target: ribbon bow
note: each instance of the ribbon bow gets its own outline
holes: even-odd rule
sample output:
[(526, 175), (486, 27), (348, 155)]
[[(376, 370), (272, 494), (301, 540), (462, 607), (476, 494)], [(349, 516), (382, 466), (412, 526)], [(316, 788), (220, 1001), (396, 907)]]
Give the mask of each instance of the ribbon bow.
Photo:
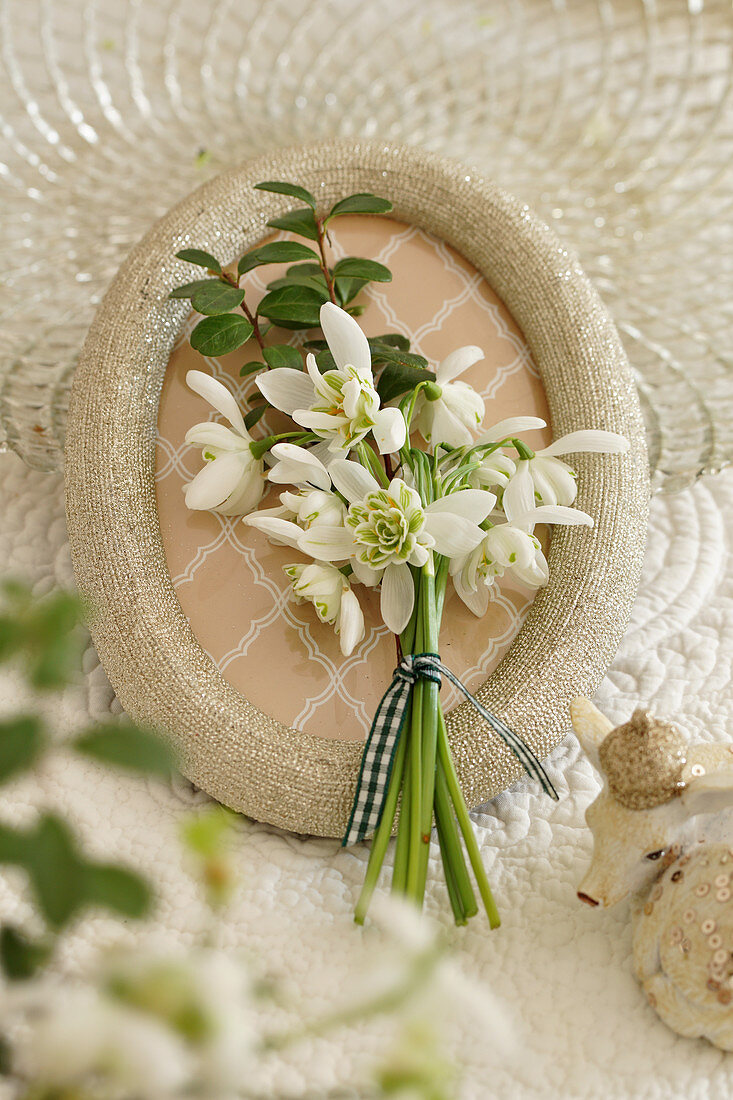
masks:
[(405, 654), (394, 672), (392, 682), (378, 705), (367, 740), (362, 758), (357, 788), (346, 833), (342, 842), (343, 846), (362, 840), (378, 827), (388, 787), (394, 755), (404, 723), (412, 688), (420, 677), (441, 685), (443, 675), (458, 689), (508, 746), (530, 776), (538, 779), (545, 792), (557, 801), (558, 794), (540, 762), (524, 741), (503, 722), (484, 707), (460, 680), (442, 662), (438, 654), (433, 653)]

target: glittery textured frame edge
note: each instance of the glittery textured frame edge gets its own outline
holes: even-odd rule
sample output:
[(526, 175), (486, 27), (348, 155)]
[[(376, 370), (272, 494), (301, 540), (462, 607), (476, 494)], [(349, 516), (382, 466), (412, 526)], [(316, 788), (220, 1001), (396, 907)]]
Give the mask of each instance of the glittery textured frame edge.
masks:
[[(250, 161), (202, 186), (158, 222), (128, 257), (101, 304), (83, 349), (71, 392), (65, 455), (67, 522), (78, 587), (94, 609), (91, 631), (99, 656), (122, 705), (133, 718), (165, 729), (179, 747), (184, 774), (218, 800), (252, 817), (300, 833), (340, 837), (346, 826), (362, 749), (359, 743), (327, 740), (290, 729), (256, 708), (226, 682), (193, 634), (173, 591), (161, 539), (154, 486), (155, 439), (159, 396), (169, 356), (189, 305), (166, 300), (169, 290), (189, 278), (189, 266), (173, 258), (183, 246), (205, 247), (229, 262), (264, 236), (266, 220), (292, 207), (292, 199), (253, 191), (252, 184), (266, 178), (293, 179), (314, 191), (323, 207), (356, 190), (370, 190), (392, 199), (396, 216), (444, 238), (485, 276), (520, 325), (544, 381), (555, 435), (595, 426), (620, 432), (632, 442), (628, 456), (574, 456), (580, 479), (579, 505), (595, 517), (595, 528), (556, 528), (550, 545), (550, 584), (538, 593), (521, 630), (500, 666), (476, 693), (483, 703), (519, 732), (541, 758), (560, 742), (568, 727), (568, 703), (576, 694), (592, 694), (611, 660), (627, 624), (638, 583), (646, 532), (649, 495), (647, 454), (639, 403), (630, 370), (612, 321), (574, 257), (520, 201), (460, 165), (420, 149), (365, 142), (330, 142), (278, 152)], [(515, 782), (522, 770), (509, 751), (465, 703), (450, 713), (448, 725), (459, 776), (469, 805), (476, 806)]]

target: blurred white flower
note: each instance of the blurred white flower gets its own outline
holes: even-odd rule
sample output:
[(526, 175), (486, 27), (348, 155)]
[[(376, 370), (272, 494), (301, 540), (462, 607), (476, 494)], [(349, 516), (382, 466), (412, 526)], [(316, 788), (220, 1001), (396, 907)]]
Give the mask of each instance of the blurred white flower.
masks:
[(265, 490), (263, 475), (264, 465), (261, 459), (255, 459), (250, 447), (252, 439), (245, 426), (241, 412), (232, 394), (222, 383), (201, 371), (190, 370), (186, 377), (188, 386), (228, 420), (232, 428), (218, 422), (210, 421), (197, 424), (187, 431), (185, 443), (202, 448), (206, 465), (184, 489), (187, 508), (194, 510), (212, 510), (223, 515), (239, 515), (248, 513), (257, 506)]
[(272, 405), (292, 416), (297, 423), (327, 442), (331, 453), (345, 454), (372, 433), (381, 453), (397, 452), (404, 443), (406, 435), (405, 421), (399, 410), (392, 408), (381, 409), (379, 396), (374, 385), (369, 344), (359, 325), (347, 312), (329, 302), (322, 306), (320, 312), (321, 327), (337, 367), (321, 374), (312, 353), (307, 356), (307, 374), (291, 368), (281, 368), (263, 373), (256, 378), (257, 386)]
[(94, 986), (75, 986), (47, 979), (35, 981), (21, 990), (22, 999), (6, 995), (2, 1013), (3, 1024), (14, 1023), (13, 1074), (39, 1089), (78, 1090), (78, 1095), (101, 1095), (97, 1090), (102, 1087), (104, 1096), (120, 1100), (164, 1100), (181, 1096), (195, 1075), (195, 1059), (184, 1039), (165, 1024), (143, 1013), (113, 1000)]
[(121, 1004), (142, 1014), (152, 1023), (159, 1022), (184, 1041), (195, 1060), (190, 1072), (190, 1084), (202, 1094), (217, 1097), (237, 1093), (249, 1074), (254, 1056), (255, 1036), (255, 1014), (251, 980), (245, 965), (229, 953), (208, 948), (185, 952), (170, 948), (162, 953), (125, 952), (111, 958), (102, 968), (101, 981), (109, 996)]
[(458, 349), (448, 355), (437, 367), (435, 384), (419, 394), (416, 406), (415, 426), (427, 442), (436, 445), (442, 442), (454, 447), (467, 446), (473, 441), (475, 431), (480, 425), (484, 417), (485, 407), (483, 398), (468, 384), (454, 379), (484, 357), (483, 351), (475, 346), (466, 346)]
[(359, 602), (346, 577), (333, 565), (318, 562), (306, 565), (296, 563), (284, 567), (284, 571), (292, 580), (291, 590), (293, 598), (299, 603), (308, 601), (312, 603), (320, 620), (333, 625), (340, 641), (341, 652), (348, 657), (365, 635), (364, 616)]

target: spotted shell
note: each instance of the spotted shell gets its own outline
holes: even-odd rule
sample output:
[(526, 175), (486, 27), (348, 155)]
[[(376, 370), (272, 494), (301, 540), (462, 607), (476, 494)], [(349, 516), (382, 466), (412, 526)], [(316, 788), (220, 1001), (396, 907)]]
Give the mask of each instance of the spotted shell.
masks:
[(721, 844), (696, 847), (666, 868), (634, 921), (634, 966), (649, 1001), (666, 1024), (680, 1035), (691, 1037), (705, 1037), (721, 1049), (733, 1051), (733, 849)]

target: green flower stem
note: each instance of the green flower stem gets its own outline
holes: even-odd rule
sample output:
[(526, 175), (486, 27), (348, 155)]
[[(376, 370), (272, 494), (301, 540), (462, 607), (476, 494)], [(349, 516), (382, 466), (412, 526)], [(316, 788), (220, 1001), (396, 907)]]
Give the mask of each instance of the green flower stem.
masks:
[(328, 263), (325, 247), (326, 230), (323, 221), (319, 218), (315, 218), (318, 236), (319, 262), (326, 284), (331, 302), (337, 305), (333, 279)]
[(402, 785), (407, 745), (407, 738), (401, 737), (396, 750), (381, 819), (373, 839), (363, 886), (356, 906), (354, 920), (359, 924), (363, 924), (372, 895), (377, 883), (393, 828), (400, 789)]
[(256, 459), (260, 459), (273, 445), (282, 440), (287, 439), (295, 440), (301, 445), (312, 440), (318, 438), (309, 433), (305, 433), (298, 431), (292, 431), (268, 436), (260, 440), (253, 441), (250, 445), (250, 450)]
[(452, 867), (451, 858), (445, 843), (443, 831), (437, 821), (436, 814), (436, 822), (438, 841), (448, 894), (456, 925), (466, 925), (468, 918), (456, 882)]
[(455, 810), (459, 825), (482, 900), (492, 929), (500, 926), (500, 918), (482, 862), (472, 823), (455, 770), (450, 750), (444, 718), (441, 710), (438, 719), (438, 757), (446, 779), (449, 794)]
[[(408, 771), (404, 771), (403, 778), (402, 797), (394, 857), (392, 881), (392, 893), (405, 895), (407, 887), (407, 872), (409, 853), (409, 840), (410, 834), (408, 825), (410, 814), (410, 786), (405, 780)], [(407, 734), (409, 729), (408, 720), (408, 715), (401, 739), (408, 746), (409, 740)]]
[(473, 917), (478, 911), (478, 906), (468, 871), (443, 768), (439, 763), (436, 774), (435, 805), (436, 825), (443, 855), (443, 864), (446, 875), (450, 871), (461, 899), (462, 909), (467, 917)]
[[(253, 334), (260, 348), (261, 352), (264, 352), (264, 345), (263, 334), (260, 329), (259, 320), (257, 313), (252, 313), (247, 304), (244, 298), (239, 306), (253, 328)], [(239, 286), (239, 277), (232, 275), (225, 271), (223, 271), (220, 276), (222, 280), (238, 288)], [(269, 369), (269, 365), (264, 365)]]
[[(425, 888), (429, 859), (435, 785), (437, 742), (437, 716), (440, 705), (439, 696), (439, 684), (424, 680), (419, 682), (421, 690), (420, 750), (421, 754), (421, 808), (419, 832), (419, 853), (416, 874), (416, 889), (421, 903)], [(419, 589), (423, 620), (423, 652), (437, 652), (439, 627), (435, 612), (435, 580), (431, 564), (423, 568)]]
[[(410, 788), (408, 828), (409, 832), (407, 878), (407, 895), (413, 899), (419, 907), (422, 902), (422, 896), (419, 891), (422, 814), (422, 744), (423, 702), (425, 682), (420, 679), (412, 687), (412, 707), (409, 734), (410, 741), (408, 779)], [(421, 579), (417, 585), (416, 600), (418, 606), (414, 652), (424, 652), (424, 609), (420, 594)]]

